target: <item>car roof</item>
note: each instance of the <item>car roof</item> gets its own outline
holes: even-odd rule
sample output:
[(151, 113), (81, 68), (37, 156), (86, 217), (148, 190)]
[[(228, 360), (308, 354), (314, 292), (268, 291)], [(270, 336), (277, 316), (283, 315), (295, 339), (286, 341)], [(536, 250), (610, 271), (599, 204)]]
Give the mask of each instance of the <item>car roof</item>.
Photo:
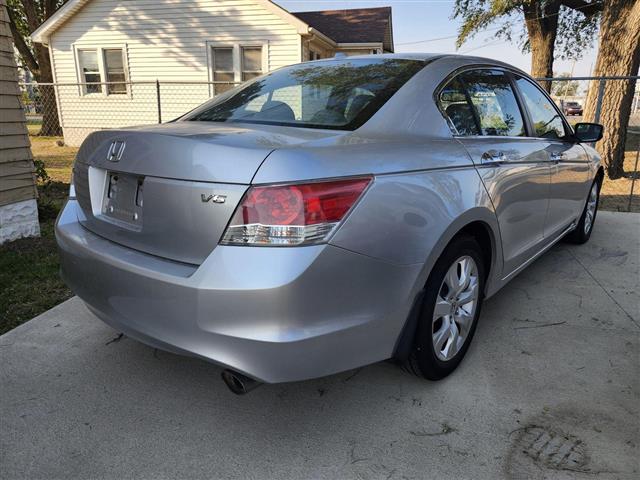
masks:
[(315, 61), (320, 62), (331, 60), (341, 60), (346, 61), (350, 59), (359, 59), (384, 58), (410, 60), (432, 61), (444, 58), (455, 58), (459, 60), (464, 64), (473, 65), (487, 65), (506, 68), (517, 71), (527, 76), (529, 75), (520, 69), (504, 62), (497, 60), (483, 57), (453, 54), (433, 53), (408, 52), (404, 53), (395, 53), (375, 54), (331, 57)]

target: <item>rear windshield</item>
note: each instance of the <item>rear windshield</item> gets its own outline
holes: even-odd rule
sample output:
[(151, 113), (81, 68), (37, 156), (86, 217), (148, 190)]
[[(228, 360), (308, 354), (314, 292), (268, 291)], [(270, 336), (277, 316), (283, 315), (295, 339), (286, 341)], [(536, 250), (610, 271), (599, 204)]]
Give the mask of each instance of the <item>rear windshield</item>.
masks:
[(425, 65), (425, 61), (400, 59), (373, 58), (369, 59), (335, 60), (300, 64), (276, 70), (219, 96), (182, 118), (191, 121), (237, 122), (348, 130), (356, 129), (367, 121), (394, 93)]

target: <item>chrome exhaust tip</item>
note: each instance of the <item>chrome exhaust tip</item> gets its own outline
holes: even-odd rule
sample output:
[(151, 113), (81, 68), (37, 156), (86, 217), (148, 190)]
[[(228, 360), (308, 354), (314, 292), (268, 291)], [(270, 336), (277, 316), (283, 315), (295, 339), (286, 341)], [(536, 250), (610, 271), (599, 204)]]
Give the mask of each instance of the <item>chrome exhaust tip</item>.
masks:
[(242, 374), (228, 369), (224, 369), (221, 374), (223, 380), (229, 389), (236, 395), (243, 395), (263, 384)]

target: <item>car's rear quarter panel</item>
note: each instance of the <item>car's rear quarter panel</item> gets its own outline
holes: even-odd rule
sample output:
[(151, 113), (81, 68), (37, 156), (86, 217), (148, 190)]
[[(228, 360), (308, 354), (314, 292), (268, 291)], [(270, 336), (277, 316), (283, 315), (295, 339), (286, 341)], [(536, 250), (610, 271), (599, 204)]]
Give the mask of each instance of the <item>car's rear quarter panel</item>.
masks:
[(493, 259), (492, 273), (501, 272), (502, 262), (500, 237), (493, 206), (481, 179), (466, 150), (455, 139), (429, 138), (411, 136), (373, 139), (350, 135), (311, 147), (280, 149), (272, 153), (263, 164), (254, 178), (254, 184), (299, 181), (348, 176), (373, 175), (375, 180), (332, 238), (330, 244), (397, 265), (422, 265), (422, 271), (412, 290), (414, 294), (423, 286), (431, 267), (449, 241), (470, 222), (483, 222), (492, 237), (493, 251), (488, 253)]

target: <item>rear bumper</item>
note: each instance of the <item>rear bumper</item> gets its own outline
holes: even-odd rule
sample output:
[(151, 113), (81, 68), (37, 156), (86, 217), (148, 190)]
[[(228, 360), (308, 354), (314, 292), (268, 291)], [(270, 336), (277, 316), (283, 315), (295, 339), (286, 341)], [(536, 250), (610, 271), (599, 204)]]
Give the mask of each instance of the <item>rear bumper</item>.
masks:
[(62, 275), (65, 281), (99, 318), (116, 329), (140, 341), (162, 349), (201, 357), (268, 383), (300, 380), (327, 375), (389, 358), (407, 317), (415, 292), (414, 287), (422, 265), (398, 266), (329, 245), (288, 248), (218, 246), (199, 267), (165, 260), (124, 247), (93, 234), (77, 222), (77, 201), (67, 203), (56, 224), (56, 235), (61, 255)]

